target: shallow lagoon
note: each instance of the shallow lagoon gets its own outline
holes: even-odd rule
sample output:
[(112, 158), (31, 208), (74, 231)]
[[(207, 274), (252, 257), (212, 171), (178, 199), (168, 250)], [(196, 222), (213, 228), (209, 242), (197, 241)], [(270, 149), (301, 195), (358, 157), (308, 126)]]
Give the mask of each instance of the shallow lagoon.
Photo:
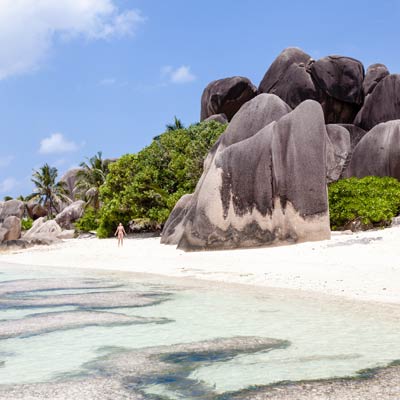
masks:
[[(400, 313), (397, 307), (348, 302), (326, 297), (310, 296), (294, 292), (184, 280), (177, 280), (153, 276), (58, 269), (54, 270), (7, 265), (1, 265), (0, 283), (1, 299), (8, 301), (0, 307), (0, 320), (12, 320), (18, 322), (33, 315), (58, 316), (78, 310), (80, 319), (48, 330), (45, 322), (24, 335), (0, 340), (0, 384), (5, 388), (25, 383), (46, 382), (68, 382), (72, 379), (90, 379), (100, 377), (118, 381), (127, 392), (137, 393), (149, 398), (211, 399), (219, 394), (237, 391), (253, 385), (266, 385), (285, 380), (309, 380), (354, 375), (360, 369), (384, 366), (400, 357)], [(270, 338), (276, 341), (252, 344), (252, 340), (241, 337), (256, 337), (260, 340)], [(109, 323), (99, 317), (111, 312), (117, 318)], [(104, 307), (104, 300), (109, 298), (110, 292), (115, 292), (115, 300)], [(40, 307), (36, 306), (38, 299), (42, 302)], [(5, 324), (0, 321), (0, 332)], [(54, 300), (62, 296), (61, 301)]]

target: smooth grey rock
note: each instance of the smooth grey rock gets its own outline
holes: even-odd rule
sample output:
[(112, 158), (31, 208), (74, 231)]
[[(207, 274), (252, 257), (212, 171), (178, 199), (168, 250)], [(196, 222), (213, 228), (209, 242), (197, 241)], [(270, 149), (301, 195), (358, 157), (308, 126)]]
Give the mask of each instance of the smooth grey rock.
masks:
[(9, 200), (4, 202), (0, 202), (0, 223), (2, 223), (7, 217), (14, 216), (21, 219), (24, 214), (25, 210), (25, 203), (19, 200)]
[(400, 224), (400, 216), (397, 216), (393, 218), (392, 219), (391, 225), (394, 226), (399, 226)]
[[(202, 183), (206, 176), (216, 157), (227, 147), (235, 143), (240, 142), (254, 135), (260, 130), (272, 122), (278, 120), (283, 116), (290, 112), (292, 109), (277, 96), (272, 94), (261, 94), (256, 97), (245, 104), (234, 117), (223, 134), (219, 138), (205, 159), (202, 176), (197, 184), (196, 191), (202, 186)], [(196, 201), (194, 195), (184, 195), (177, 203), (164, 226), (161, 239), (161, 243), (166, 244), (178, 244), (181, 236), (182, 228), (186, 215), (190, 209), (192, 201)]]
[(46, 221), (43, 217), (36, 220), (33, 224), (31, 229), (24, 234), (24, 239), (32, 239), (53, 241), (56, 240), (58, 235), (61, 234), (62, 230), (55, 220)]
[(327, 177), (328, 183), (335, 181), (339, 179), (344, 169), (349, 156), (351, 153), (351, 144), (349, 132), (343, 127), (335, 124), (331, 124), (326, 126), (328, 136), (326, 149), (327, 151)]
[(396, 74), (391, 74), (382, 79), (375, 87), (372, 93), (366, 97), (364, 104), (354, 120), (354, 124), (367, 131), (371, 129), (376, 125), (382, 122), (393, 120), (400, 119), (400, 75)]
[(364, 76), (364, 68), (360, 62), (352, 58), (339, 56), (329, 56), (316, 61), (300, 49), (296, 48), (287, 48), (276, 59), (266, 73), (258, 88), (259, 93), (272, 93), (277, 95), (293, 108), (306, 99), (316, 100), (321, 103), (324, 113), (326, 123), (352, 123), (363, 102), (363, 92), (362, 87)]
[(388, 75), (389, 75), (389, 71), (385, 65), (381, 64), (373, 64), (368, 67), (363, 84), (363, 91), (365, 96), (366, 96), (371, 93), (379, 82)]
[(57, 235), (57, 239), (73, 239), (75, 236), (75, 230), (73, 229), (71, 230), (64, 230), (59, 234)]
[(319, 100), (320, 96), (316, 87), (307, 69), (312, 61), (311, 57), (300, 49), (296, 48), (287, 48), (277, 57), (265, 74), (258, 88), (259, 93), (269, 93), (277, 95), (291, 107), (294, 108), (306, 99), (310, 99)]
[(73, 228), (73, 223), (83, 216), (85, 205), (85, 201), (79, 200), (74, 202), (68, 206), (56, 216), (55, 220), (61, 227), (65, 229), (69, 229)]
[(76, 189), (77, 179), (78, 172), (82, 170), (82, 168), (74, 168), (69, 170), (61, 177), (60, 182), (63, 182), (67, 190), (68, 195), (71, 199), (72, 201), (76, 200), (77, 191)]
[(362, 85), (364, 78), (364, 69), (362, 64), (357, 60), (348, 57), (338, 56), (327, 56), (315, 62), (310, 66), (310, 70), (313, 80), (320, 91), (320, 96), (319, 101), (323, 107), (326, 123), (352, 123), (364, 100)]
[(205, 122), (214, 121), (218, 122), (222, 124), (226, 124), (229, 122), (227, 116), (223, 113), (219, 113), (221, 114), (215, 114), (210, 116), (203, 121)]
[(21, 236), (21, 222), (20, 218), (14, 216), (10, 216), (5, 219), (1, 225), (2, 230), (6, 230), (6, 232), (3, 237), (3, 241), (16, 240), (20, 238)]
[(35, 201), (30, 200), (32, 201), (27, 202), (26, 205), (27, 210), (29, 217), (35, 220), (41, 217), (46, 217), (48, 214), (48, 210), (43, 206)]
[(310, 68), (311, 74), (319, 87), (327, 94), (333, 98), (340, 101), (358, 105), (362, 104), (364, 99), (363, 92), (364, 68), (361, 62), (353, 58), (335, 55), (331, 55), (320, 59), (312, 64)]
[(347, 129), (350, 135), (351, 146), (352, 152), (360, 140), (364, 137), (367, 132), (361, 128), (355, 125), (351, 124), (337, 124)]
[[(203, 174), (192, 198), (187, 204), (183, 219), (173, 230), (174, 242), (179, 238), (178, 247), (187, 251), (198, 250), (264, 246), (269, 244), (328, 239), (330, 235), (326, 181), (326, 145), (327, 135), (321, 106), (317, 102), (309, 100), (304, 102), (293, 111), (281, 117), (278, 121), (269, 124), (250, 137), (247, 132), (239, 132), (233, 140), (227, 140), (227, 145), (217, 151), (208, 169)], [(172, 221), (167, 221), (164, 233), (168, 232), (168, 224)], [(225, 142), (223, 137), (220, 146)]]
[(212, 115), (217, 114), (224, 113), (230, 121), (243, 104), (255, 97), (257, 93), (257, 89), (248, 78), (237, 76), (234, 77), (226, 78), (213, 81), (204, 89), (201, 100), (201, 115), (200, 120), (202, 121)]
[(224, 148), (248, 138), (254, 135), (261, 129), (270, 123), (278, 120), (283, 116), (290, 112), (291, 108), (282, 100), (278, 96), (271, 94), (260, 94), (252, 100), (245, 104), (232, 120), (225, 131), (221, 136), (221, 140), (219, 142), (219, 147)]
[(358, 144), (354, 150), (351, 161), (345, 175), (347, 177), (353, 176), (360, 178), (367, 176), (389, 176), (400, 179), (400, 119), (379, 124), (369, 131)]
[(164, 226), (161, 237), (161, 244), (177, 244), (179, 241), (181, 236), (182, 226), (181, 226), (185, 219), (185, 217), (190, 208), (190, 204), (193, 198), (193, 194), (184, 194), (178, 201), (170, 214), (166, 223)]

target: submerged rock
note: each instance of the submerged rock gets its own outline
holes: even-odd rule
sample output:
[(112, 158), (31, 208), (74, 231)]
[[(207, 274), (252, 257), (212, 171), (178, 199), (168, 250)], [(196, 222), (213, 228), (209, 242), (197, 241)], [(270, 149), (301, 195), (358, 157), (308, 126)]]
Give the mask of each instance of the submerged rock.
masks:
[(138, 293), (127, 291), (111, 291), (109, 292), (98, 292), (79, 294), (62, 294), (45, 297), (41, 296), (28, 296), (24, 298), (20, 296), (17, 298), (0, 298), (0, 306), (17, 307), (34, 307), (69, 306), (78, 306), (82, 308), (108, 308), (131, 307), (139, 307), (157, 304), (167, 299), (167, 293)]
[(37, 400), (47, 398), (53, 400), (62, 400), (79, 399), (92, 400), (107, 399), (142, 400), (154, 397), (146, 391), (147, 387), (159, 383), (171, 390), (183, 399), (192, 398), (216, 399), (220, 397), (214, 389), (190, 376), (196, 369), (208, 365), (212, 360), (227, 361), (238, 355), (270, 351), (287, 347), (289, 342), (280, 340), (258, 337), (244, 337), (223, 338), (183, 344), (177, 344), (166, 346), (158, 346), (132, 350), (128, 349), (114, 349), (115, 353), (103, 356), (92, 362), (86, 364), (84, 377), (60, 378), (56, 382), (4, 385), (0, 386), (0, 398), (17, 400), (30, 399)]
[(215, 114), (225, 114), (229, 122), (230, 121), (243, 104), (255, 97), (257, 93), (257, 89), (248, 78), (237, 76), (234, 77), (226, 78), (213, 81), (204, 89), (201, 99), (201, 116), (200, 120), (202, 121)]
[[(312, 100), (306, 101), (290, 113), (282, 106), (276, 109), (281, 111), (276, 114), (277, 122), (267, 124), (274, 118), (259, 118), (272, 109), (252, 107), (260, 101), (266, 101), (279, 104), (275, 95), (260, 95), (239, 112), (222, 136), (212, 158), (208, 162), (193, 197), (185, 201), (164, 227), (162, 243), (177, 243), (179, 248), (186, 250), (222, 249), (263, 246), (280, 242), (293, 242), (325, 239), (330, 237), (327, 196), (326, 191), (326, 147), (327, 135), (321, 106)], [(264, 128), (259, 124), (256, 129), (242, 129), (258, 120), (265, 122)], [(259, 96), (268, 96), (258, 100)]]
[(0, 325), (0, 339), (6, 339), (16, 337), (24, 338), (36, 335), (44, 334), (56, 331), (82, 328), (92, 326), (106, 326), (127, 325), (157, 323), (165, 323), (169, 320), (158, 318), (150, 318), (135, 316), (128, 316), (124, 314), (98, 311), (79, 311), (54, 312), (30, 315), (20, 319), (15, 319), (2, 321)]

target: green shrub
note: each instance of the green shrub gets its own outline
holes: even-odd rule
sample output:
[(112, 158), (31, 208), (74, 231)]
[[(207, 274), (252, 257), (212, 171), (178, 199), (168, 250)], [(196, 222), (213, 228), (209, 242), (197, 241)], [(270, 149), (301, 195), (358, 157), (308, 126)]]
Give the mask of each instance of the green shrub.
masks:
[(33, 224), (33, 220), (30, 218), (23, 218), (21, 221), (21, 228), (23, 231), (27, 231), (27, 230), (31, 229), (31, 228)]
[(125, 225), (130, 221), (136, 219), (146, 219), (161, 224), (165, 222), (176, 202), (182, 195), (193, 192), (196, 185), (202, 173), (204, 159), (215, 142), (225, 129), (226, 125), (212, 121), (193, 125), (185, 129), (179, 129), (166, 132), (154, 138), (151, 144), (136, 154), (127, 154), (109, 166), (109, 173), (104, 184), (100, 190), (102, 205), (100, 213), (100, 225), (97, 232), (99, 237), (106, 237), (113, 234), (119, 222)]
[(96, 230), (99, 226), (99, 213), (92, 207), (87, 207), (84, 212), (83, 216), (77, 221), (76, 220), (75, 227), (80, 231), (87, 232)]
[(351, 178), (340, 180), (329, 185), (329, 205), (331, 226), (333, 230), (342, 229), (352, 222), (358, 221), (365, 226), (384, 225), (389, 224), (392, 218), (398, 214), (400, 209), (400, 183), (397, 179), (388, 177), (377, 177), (369, 176), (360, 179), (356, 178)]

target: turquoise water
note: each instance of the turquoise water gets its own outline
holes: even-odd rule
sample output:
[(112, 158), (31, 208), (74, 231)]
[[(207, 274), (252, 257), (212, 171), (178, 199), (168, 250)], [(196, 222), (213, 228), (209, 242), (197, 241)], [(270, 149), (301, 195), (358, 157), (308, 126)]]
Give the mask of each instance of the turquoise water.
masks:
[[(252, 385), (266, 385), (285, 380), (319, 379), (352, 375), (361, 369), (382, 366), (400, 358), (400, 314), (398, 308), (347, 302), (327, 298), (308, 297), (292, 292), (176, 280), (147, 276), (98, 272), (39, 269), (0, 264), (0, 301), (7, 299), (5, 304), (0, 303), (0, 335), (8, 320), (14, 322), (6, 327), (13, 335), (13, 329), (21, 326), (25, 334), (0, 340), (0, 385), (17, 385), (22, 383), (49, 382), (63, 382), (75, 377), (111, 376), (115, 379), (130, 379), (128, 390), (136, 390), (152, 399), (160, 395), (173, 399), (209, 398), (222, 393), (238, 391)], [(276, 339), (281, 344), (259, 351), (246, 345), (246, 336)], [(165, 372), (160, 366), (149, 368), (150, 361), (166, 353), (175, 357), (172, 363), (169, 359)], [(138, 370), (117, 358), (133, 351), (132, 361), (143, 359), (143, 367)], [(222, 339), (237, 338), (244, 343), (233, 352)], [(51, 317), (57, 314), (62, 320), (59, 326), (51, 327)], [(213, 350), (208, 349), (205, 356), (203, 342), (215, 340)], [(109, 304), (104, 304), (103, 297), (111, 293), (117, 299)], [(113, 322), (96, 321), (111, 314), (119, 321)], [(114, 366), (108, 371), (96, 364), (100, 360)], [(37, 325), (32, 315), (46, 316)], [(75, 310), (84, 313), (75, 321)], [(38, 299), (45, 303), (39, 307), (33, 305)], [(52, 305), (60, 295), (63, 302)], [(139, 302), (134, 298), (125, 296), (138, 294)], [(142, 296), (151, 303), (141, 304)], [(190, 348), (175, 346), (190, 343)], [(140, 317), (139, 323), (130, 319)]]

